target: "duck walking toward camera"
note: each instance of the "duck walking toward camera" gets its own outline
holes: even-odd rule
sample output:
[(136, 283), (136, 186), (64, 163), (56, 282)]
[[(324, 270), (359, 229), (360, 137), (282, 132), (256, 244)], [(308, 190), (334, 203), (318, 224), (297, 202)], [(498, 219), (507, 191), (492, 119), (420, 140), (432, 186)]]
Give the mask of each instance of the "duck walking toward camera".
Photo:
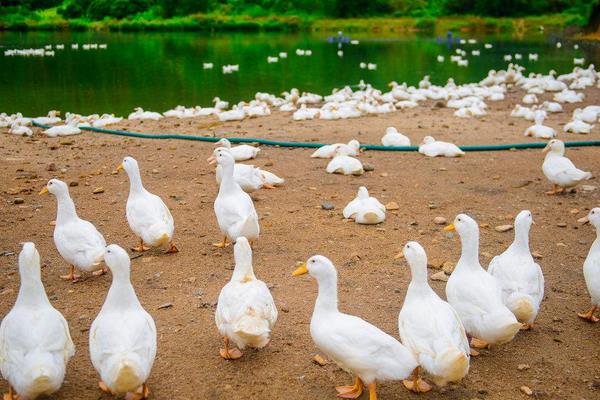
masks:
[(105, 239), (92, 223), (78, 217), (74, 203), (69, 194), (68, 186), (62, 181), (55, 179), (51, 179), (46, 186), (40, 191), (40, 195), (48, 193), (54, 194), (57, 200), (57, 212), (56, 223), (53, 236), (56, 247), (59, 253), (70, 266), (70, 273), (60, 277), (66, 280), (77, 281), (81, 276), (75, 273), (75, 268), (87, 272), (91, 272), (95, 275), (101, 275), (107, 272), (106, 268), (101, 265), (104, 257)]
[(457, 382), (466, 376), (469, 370), (470, 352), (469, 344), (465, 330), (456, 311), (438, 296), (429, 285), (427, 279), (427, 256), (422, 246), (416, 242), (408, 242), (397, 258), (404, 257), (408, 262), (411, 272), (411, 279), (403, 305), (399, 315), (399, 332), (402, 343), (409, 348), (417, 359), (420, 366), (413, 372), (412, 378), (403, 382), (406, 388), (414, 392), (428, 392), (432, 387), (419, 377), (420, 367), (429, 374), (436, 385), (442, 386), (450, 382)]
[(589, 293), (591, 297), (591, 301), (592, 305), (589, 311), (582, 313), (578, 313), (579, 317), (590, 322), (598, 322), (600, 319), (594, 315), (600, 304), (600, 208), (594, 208), (589, 213), (586, 220), (596, 228), (597, 236), (590, 249), (584, 264), (583, 271), (586, 284)]
[[(235, 267), (231, 279), (222, 289), (219, 296), (215, 317), (215, 321), (220, 333), (224, 338), (224, 348), (220, 350), (221, 357), (227, 360), (239, 359), (245, 346), (259, 349), (264, 347), (269, 343), (272, 330), (276, 322), (278, 314), (273, 298), (266, 284), (255, 276), (252, 264), (252, 251), (246, 237), (239, 237), (234, 246)], [(230, 348), (229, 344), (232, 340), (238, 348)]]
[(519, 330), (521, 326), (513, 314), (503, 303), (501, 289), (496, 279), (481, 267), (479, 260), (479, 229), (477, 223), (470, 217), (464, 214), (459, 214), (455, 219), (453, 224), (446, 227), (446, 231), (457, 231), (460, 237), (462, 248), (461, 256), (446, 285), (446, 295), (449, 303), (456, 310), (467, 333), (473, 338), (471, 345), (476, 348), (485, 348), (491, 345), (507, 343), (512, 340)]
[(0, 370), (3, 376), (8, 382), (8, 393), (4, 394), (3, 400), (33, 400), (40, 396), (48, 396), (58, 391), (62, 385), (65, 375), (67, 363), (76, 351), (71, 338), (67, 322), (61, 313), (52, 306), (47, 296), (41, 279), (40, 256), (34, 244), (29, 242), (23, 244), (23, 248), (19, 256), (20, 289), (15, 304), (0, 325)]
[(108, 394), (121, 395), (126, 394), (127, 400), (139, 400), (148, 398), (150, 392), (146, 383), (150, 374), (154, 361), (157, 349), (157, 338), (155, 322), (140, 303), (130, 280), (130, 258), (126, 251), (117, 245), (109, 245), (106, 249), (105, 259), (113, 277), (112, 283), (102, 308), (90, 327), (89, 340), (90, 357), (94, 367), (101, 377), (99, 387)]
[(142, 183), (138, 162), (133, 157), (125, 157), (122, 162), (117, 168), (117, 171), (124, 169), (128, 176), (130, 183), (130, 189), (126, 207), (126, 215), (128, 223), (131, 229), (140, 239), (140, 245), (131, 249), (134, 251), (143, 252), (153, 247), (170, 246), (166, 253), (175, 253), (179, 251), (173, 241), (174, 225), (174, 220), (167, 206), (160, 197), (147, 191)]
[(540, 305), (544, 295), (544, 277), (539, 264), (535, 263), (529, 247), (529, 233), (533, 220), (531, 212), (526, 210), (519, 212), (515, 220), (515, 239), (505, 252), (493, 258), (488, 267), (488, 273), (497, 279), (502, 291), (502, 298), (504, 303), (513, 313), (519, 322), (523, 324), (522, 329), (526, 330), (531, 329), (539, 311)]
[(373, 325), (355, 316), (342, 313), (338, 309), (337, 284), (337, 272), (330, 260), (323, 256), (315, 255), (296, 269), (292, 275), (298, 276), (308, 273), (318, 281), (318, 294), (310, 325), (311, 336), (316, 346), (340, 367), (356, 377), (355, 382), (352, 386), (337, 386), (338, 397), (355, 399), (361, 396), (365, 386), (369, 388), (369, 400), (377, 400), (376, 387), (377, 382), (406, 379), (418, 365), (412, 353), (397, 340)]

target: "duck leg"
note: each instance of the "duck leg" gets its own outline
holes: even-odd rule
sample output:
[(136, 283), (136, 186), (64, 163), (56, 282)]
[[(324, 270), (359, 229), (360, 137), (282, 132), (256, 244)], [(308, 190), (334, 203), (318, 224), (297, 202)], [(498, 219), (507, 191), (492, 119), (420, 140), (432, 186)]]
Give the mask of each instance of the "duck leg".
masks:
[(74, 282), (75, 282), (81, 278), (81, 275), (77, 274), (75, 274), (75, 267), (72, 265), (70, 265), (70, 273), (66, 275), (61, 275), (60, 278), (66, 280), (70, 280)]
[(350, 386), (340, 386), (336, 387), (336, 391), (338, 392), (337, 397), (341, 398), (352, 399), (356, 399), (362, 395), (364, 389), (364, 385), (361, 379), (357, 375), (354, 385)]
[(227, 236), (224, 236), (221, 242), (215, 243), (213, 243), (213, 246), (220, 248), (225, 248), (227, 245)]
[(141, 237), (139, 246), (135, 247), (132, 247), (131, 250), (135, 252), (142, 252), (146, 251), (150, 249), (150, 247), (144, 245), (143, 239)]
[(585, 313), (577, 313), (578, 317), (593, 323), (600, 321), (600, 319), (594, 315), (594, 314), (598, 307), (597, 305), (593, 305), (589, 311)]
[(17, 400), (17, 396), (15, 396), (12, 386), (9, 384), (8, 388), (8, 392), (3, 395), (3, 400)]
[(228, 360), (232, 360), (239, 359), (243, 354), (239, 349), (235, 348), (230, 349), (229, 346), (229, 339), (226, 337), (224, 337), (224, 349), (220, 349), (220, 354), (223, 359)]
[(109, 271), (108, 270), (105, 265), (101, 269), (93, 272), (91, 273), (95, 276), (100, 276), (105, 274)]
[(372, 382), (374, 383), (369, 384), (368, 389), (369, 387), (369, 400), (377, 400), (376, 386), (376, 382)]
[(179, 252), (179, 251), (177, 247), (174, 243), (175, 242), (171, 242), (170, 245), (169, 249), (165, 252), (168, 254), (175, 253)]
[(139, 387), (136, 391), (132, 393), (130, 392), (126, 394), (125, 399), (128, 400), (141, 400), (149, 398), (151, 392), (150, 391), (147, 385), (144, 383), (143, 385)]
[(432, 389), (431, 385), (430, 385), (419, 377), (420, 367), (416, 367), (411, 376), (412, 379), (404, 380), (403, 381), (404, 386), (408, 389), (416, 393), (426, 393)]
[(489, 347), (489, 343), (486, 342), (486, 341), (473, 337), (472, 336), (470, 343), (471, 347), (478, 349), (485, 349)]
[(112, 395), (113, 394), (111, 390), (106, 384), (105, 382), (101, 381), (99, 381), (98, 385), (100, 389), (104, 392)]

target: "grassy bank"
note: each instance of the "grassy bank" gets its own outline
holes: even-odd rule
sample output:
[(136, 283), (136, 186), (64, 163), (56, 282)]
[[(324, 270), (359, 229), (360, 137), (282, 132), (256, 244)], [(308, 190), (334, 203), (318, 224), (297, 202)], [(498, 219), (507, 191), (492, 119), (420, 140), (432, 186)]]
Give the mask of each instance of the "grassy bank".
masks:
[(434, 18), (430, 17), (413, 18), (409, 17), (380, 17), (337, 19), (322, 18), (313, 16), (273, 15), (256, 17), (244, 15), (198, 14), (167, 19), (139, 15), (132, 18), (119, 20), (109, 19), (94, 21), (87, 19), (65, 19), (53, 9), (49, 9), (26, 14), (0, 15), (0, 30), (80, 30), (139, 31), (304, 31), (319, 31), (334, 32), (340, 30), (358, 32), (432, 32), (439, 33), (449, 31), (474, 32), (525, 32), (537, 30), (542, 26), (549, 30), (558, 31), (573, 27), (577, 30), (585, 21), (578, 15), (558, 14), (517, 18), (500, 18), (464, 16)]

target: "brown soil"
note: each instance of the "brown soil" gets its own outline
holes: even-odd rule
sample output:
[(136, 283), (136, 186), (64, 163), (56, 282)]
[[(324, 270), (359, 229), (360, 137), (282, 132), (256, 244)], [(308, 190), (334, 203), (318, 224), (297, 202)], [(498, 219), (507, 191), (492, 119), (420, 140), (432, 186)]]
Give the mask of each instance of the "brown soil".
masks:
[[(509, 223), (521, 209), (531, 209), (537, 224), (532, 228), (531, 247), (542, 255), (541, 263), (546, 279), (546, 295), (534, 331), (519, 333), (513, 342), (491, 350), (472, 360), (471, 372), (461, 384), (433, 391), (422, 398), (461, 399), (492, 399), (525, 398), (519, 388), (528, 385), (538, 398), (558, 399), (600, 398), (600, 357), (598, 343), (600, 327), (577, 319), (576, 312), (588, 309), (589, 301), (582, 274), (582, 263), (595, 236), (593, 229), (576, 221), (599, 203), (600, 190), (557, 196), (544, 195), (549, 186), (541, 171), (543, 156), (539, 150), (469, 153), (461, 159), (430, 159), (416, 153), (366, 152), (360, 158), (376, 169), (357, 178), (325, 174), (326, 160), (309, 159), (311, 150), (264, 147), (255, 163), (287, 179), (284, 187), (253, 194), (261, 221), (261, 236), (253, 252), (256, 275), (269, 284), (281, 312), (270, 346), (260, 351), (248, 350), (242, 359), (230, 363), (219, 358), (220, 337), (214, 323), (215, 304), (220, 290), (229, 278), (233, 267), (232, 247), (222, 250), (210, 245), (220, 239), (212, 204), (217, 192), (212, 169), (205, 161), (213, 149), (209, 143), (143, 140), (89, 133), (53, 140), (36, 133), (33, 140), (0, 135), (2, 209), (0, 213), (0, 251), (20, 252), (20, 241), (35, 241), (44, 261), (43, 279), (51, 301), (68, 319), (77, 351), (69, 366), (66, 381), (55, 399), (109, 399), (97, 387), (98, 377), (88, 358), (88, 327), (99, 310), (110, 283), (110, 275), (91, 277), (73, 285), (58, 279), (67, 267), (53, 246), (51, 221), (55, 218), (55, 198), (36, 195), (48, 179), (54, 177), (79, 184), (70, 189), (81, 217), (93, 221), (109, 242), (128, 247), (137, 244), (124, 218), (128, 187), (126, 174), (112, 174), (125, 154), (139, 159), (145, 186), (168, 202), (175, 219), (178, 254), (165, 255), (153, 250), (132, 261), (132, 280), (142, 303), (156, 320), (159, 336), (158, 354), (149, 384), (156, 399), (334, 399), (334, 385), (350, 383), (351, 377), (331, 363), (322, 368), (311, 361), (317, 351), (310, 338), (309, 323), (316, 294), (316, 283), (308, 277), (292, 278), (294, 263), (318, 252), (330, 258), (339, 270), (340, 309), (359, 316), (397, 337), (397, 318), (410, 277), (406, 264), (392, 260), (407, 240), (419, 240), (431, 259), (456, 262), (460, 253), (459, 239), (447, 237), (433, 220), (438, 215), (450, 220), (463, 210), (491, 227), (481, 229), (481, 261), (484, 266), (512, 242), (512, 233), (497, 233), (492, 227)], [(378, 143), (386, 127), (393, 125), (418, 143), (426, 133), (461, 144), (485, 144), (527, 142), (522, 133), (531, 123), (507, 115), (524, 94), (516, 91), (504, 102), (490, 103), (491, 113), (482, 119), (464, 120), (451, 116), (452, 111), (429, 105), (412, 110), (355, 120), (291, 122), (289, 114), (276, 113), (269, 117), (205, 127), (215, 119), (165, 120), (155, 123), (126, 122), (118, 127), (136, 131), (192, 133), (327, 142), (345, 141), (355, 137), (365, 143)], [(384, 203), (396, 201), (401, 209), (389, 212), (386, 222), (378, 226), (361, 226), (342, 220), (341, 211), (361, 184)], [(0, 257), (0, 316), (10, 310), (18, 290), (17, 258), (14, 254)], [(568, 149), (568, 156), (581, 168), (600, 174), (598, 148)], [(419, 398), (407, 392), (399, 381), (380, 384), (380, 399)], [(553, 114), (547, 123), (560, 130), (575, 106), (567, 106), (567, 113)], [(590, 136), (558, 135), (563, 140), (590, 140), (599, 138), (597, 128)], [(600, 91), (589, 89), (586, 104), (600, 104)], [(437, 292), (444, 294), (444, 282), (430, 282)], [(333, 202), (335, 211), (321, 210), (323, 201)], [(16, 196), (24, 199), (24, 204), (12, 204)], [(519, 372), (518, 364), (528, 364), (530, 368)], [(100, 186), (105, 193), (92, 194)], [(0, 390), (6, 390), (6, 382), (0, 382)], [(171, 308), (158, 309), (167, 302)]]

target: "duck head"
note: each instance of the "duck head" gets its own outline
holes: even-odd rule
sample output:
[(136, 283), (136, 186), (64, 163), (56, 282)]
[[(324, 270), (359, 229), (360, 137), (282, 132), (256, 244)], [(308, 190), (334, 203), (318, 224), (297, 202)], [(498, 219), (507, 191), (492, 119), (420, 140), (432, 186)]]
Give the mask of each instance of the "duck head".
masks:
[(362, 199), (368, 199), (369, 197), (369, 193), (366, 187), (364, 186), (360, 186), (357, 193), (357, 198)]
[(47, 184), (39, 193), (39, 195), (48, 194), (46, 193), (51, 193), (57, 196), (64, 194), (68, 194), (68, 187), (66, 183), (57, 179), (50, 179)]
[(424, 145), (429, 144), (435, 142), (435, 139), (431, 136), (425, 136), (422, 141), (421, 145)]
[(528, 232), (532, 224), (534, 223), (531, 211), (527, 210), (524, 210), (519, 213), (515, 219), (515, 230), (523, 230), (527, 232)]
[(23, 247), (19, 255), (19, 269), (22, 281), (26, 277), (33, 277), (37, 276), (39, 279), (40, 273), (40, 256), (38, 251), (36, 248), (34, 243), (30, 242), (25, 242), (27, 243), (23, 243)]
[(252, 249), (246, 237), (239, 237), (236, 241), (234, 248), (235, 267), (232, 280), (237, 280), (243, 282), (247, 282), (255, 279), (252, 263)]
[(132, 174), (137, 173), (139, 173), (139, 166), (137, 160), (129, 156), (128, 156), (123, 159), (121, 164), (117, 167), (117, 171), (125, 170), (128, 175), (128, 176), (132, 176)]
[(230, 150), (224, 147), (220, 147), (215, 149), (212, 156), (207, 159), (210, 165), (215, 163), (215, 162), (219, 165), (223, 166), (234, 165), (235, 161), (233, 156), (230, 151)]
[(411, 273), (413, 280), (425, 280), (426, 283), (427, 275), (427, 257), (426, 253), (424, 249), (419, 243), (414, 241), (409, 241), (404, 247), (401, 253), (400, 253), (394, 258), (405, 258), (411, 270)]
[(458, 214), (455, 218), (453, 223), (445, 227), (444, 231), (448, 232), (455, 231), (460, 235), (461, 239), (467, 238), (478, 234), (478, 225), (474, 219), (465, 214)]
[(113, 278), (123, 277), (129, 279), (130, 263), (130, 258), (126, 251), (119, 246), (115, 244), (111, 244), (105, 248), (104, 261), (111, 271)]
[(565, 151), (565, 147), (564, 143), (560, 140), (556, 139), (553, 139), (548, 142), (546, 146), (543, 150), (544, 153), (548, 152), (562, 156), (562, 154), (563, 156)]
[(335, 279), (337, 276), (337, 272), (332, 262), (327, 258), (320, 255), (316, 255), (311, 257), (305, 262), (299, 265), (296, 270), (291, 274), (294, 276), (300, 276), (308, 273), (319, 281), (324, 281), (333, 278)]
[(600, 207), (596, 207), (591, 210), (587, 216), (583, 219), (583, 223), (586, 224), (588, 223), (591, 224), (598, 229), (600, 229)]
[(224, 147), (230, 149), (231, 147), (231, 142), (226, 138), (221, 138), (217, 143), (216, 141), (215, 146)]

